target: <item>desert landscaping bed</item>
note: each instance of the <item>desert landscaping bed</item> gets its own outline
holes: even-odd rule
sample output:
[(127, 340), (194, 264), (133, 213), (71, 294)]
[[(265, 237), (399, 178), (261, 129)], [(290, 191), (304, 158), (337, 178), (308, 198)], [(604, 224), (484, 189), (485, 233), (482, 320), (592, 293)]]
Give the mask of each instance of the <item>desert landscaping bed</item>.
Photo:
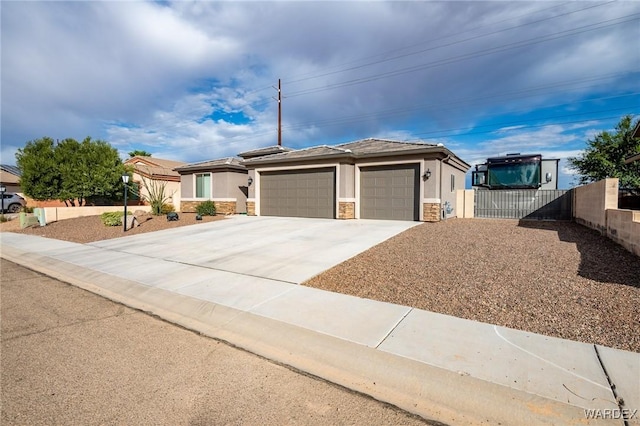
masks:
[(196, 213), (180, 213), (178, 221), (167, 221), (166, 216), (154, 216), (150, 214), (136, 214), (139, 225), (125, 231), (122, 226), (105, 226), (99, 216), (87, 216), (53, 222), (43, 227), (36, 225), (21, 230), (18, 218), (0, 224), (0, 231), (7, 231), (27, 234), (79, 243), (88, 243), (102, 240), (122, 237), (184, 226), (204, 223), (224, 219), (224, 216), (203, 216), (201, 221), (196, 221)]
[[(365, 298), (373, 299), (552, 336), (640, 352), (640, 258), (596, 232), (574, 223), (564, 222), (520, 222), (512, 220), (454, 219), (442, 222), (421, 224), (386, 241), (309, 280), (305, 285)], [(0, 231), (12, 231), (75, 242), (84, 243), (224, 219), (224, 216), (204, 217), (202, 221), (195, 221), (195, 214), (181, 214), (178, 222), (169, 222), (162, 216), (140, 216), (141, 225), (124, 233), (121, 227), (105, 227), (98, 216), (83, 217), (20, 230), (17, 220), (0, 224)]]
[(563, 222), (519, 222), (515, 220), (456, 219), (443, 222), (422, 224), (392, 238), (304, 283), (309, 286), (371, 299), (404, 305), (440, 313), (562, 338), (640, 352), (640, 258), (596, 232), (575, 223)]

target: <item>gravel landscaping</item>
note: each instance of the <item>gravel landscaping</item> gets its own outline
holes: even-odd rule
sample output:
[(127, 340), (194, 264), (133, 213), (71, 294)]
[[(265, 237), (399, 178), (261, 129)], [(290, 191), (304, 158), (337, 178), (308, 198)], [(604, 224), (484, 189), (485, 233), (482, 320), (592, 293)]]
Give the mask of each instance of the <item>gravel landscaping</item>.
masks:
[(575, 223), (559, 222), (519, 222), (515, 220), (456, 219), (443, 222), (422, 224), (392, 238), (304, 283), (309, 286), (371, 299), (400, 304), (431, 311), (562, 338), (640, 352), (640, 258), (596, 232)]
[(196, 213), (179, 213), (179, 221), (167, 221), (166, 216), (155, 216), (148, 214), (135, 214), (140, 225), (124, 231), (122, 226), (105, 226), (99, 216), (88, 216), (54, 222), (50, 223), (43, 227), (37, 225), (20, 230), (19, 218), (0, 224), (0, 232), (7, 231), (27, 234), (80, 243), (88, 243), (106, 239), (110, 239), (173, 228), (183, 226), (199, 224), (224, 219), (224, 216), (203, 216), (201, 221), (195, 221)]
[[(596, 232), (574, 223), (560, 222), (520, 222), (513, 220), (455, 219), (437, 223), (421, 224), (386, 241), (309, 280), (305, 285), (342, 293), (403, 305), (552, 336), (640, 352), (640, 258)], [(0, 224), (0, 231), (11, 231), (76, 242), (84, 243), (224, 219), (224, 216), (204, 217), (202, 222), (195, 220), (195, 214), (181, 214), (178, 222), (168, 222), (164, 216), (140, 216), (141, 225), (124, 233), (121, 227), (105, 227), (97, 216), (66, 220), (20, 230), (18, 219)]]

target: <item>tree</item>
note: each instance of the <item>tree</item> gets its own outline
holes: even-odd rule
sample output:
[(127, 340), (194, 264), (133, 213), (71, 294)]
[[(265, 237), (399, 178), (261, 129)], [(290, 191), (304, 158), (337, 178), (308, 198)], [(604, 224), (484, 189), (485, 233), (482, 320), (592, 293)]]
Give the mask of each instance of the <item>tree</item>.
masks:
[(23, 149), (18, 149), (16, 155), (17, 165), (21, 172), (20, 185), (23, 192), (30, 197), (36, 200), (42, 200), (57, 199), (60, 191), (61, 183), (61, 177), (59, 167), (54, 157), (55, 144), (54, 139), (47, 137), (27, 142)]
[(618, 178), (620, 188), (640, 188), (640, 162), (625, 164), (625, 159), (640, 153), (640, 140), (632, 137), (634, 129), (639, 123), (640, 119), (633, 120), (631, 114), (623, 117), (616, 126), (614, 133), (604, 131), (596, 135), (593, 139), (589, 140), (587, 149), (579, 155), (568, 159), (570, 167), (579, 173), (579, 184), (585, 184), (608, 178)]
[(66, 205), (81, 206), (98, 199), (111, 199), (119, 197), (122, 191), (121, 175), (126, 171), (116, 150), (107, 143), (100, 140), (93, 141), (89, 136), (80, 143), (69, 137), (55, 146), (52, 139), (46, 138), (28, 142), (24, 149), (18, 150), (16, 156), (18, 165), (22, 173), (21, 183), (25, 194), (37, 200), (57, 199), (65, 202)]
[(142, 150), (134, 150), (130, 152), (127, 154), (131, 157), (130, 158), (137, 156), (142, 156), (151, 157), (152, 155), (152, 154), (146, 151)]

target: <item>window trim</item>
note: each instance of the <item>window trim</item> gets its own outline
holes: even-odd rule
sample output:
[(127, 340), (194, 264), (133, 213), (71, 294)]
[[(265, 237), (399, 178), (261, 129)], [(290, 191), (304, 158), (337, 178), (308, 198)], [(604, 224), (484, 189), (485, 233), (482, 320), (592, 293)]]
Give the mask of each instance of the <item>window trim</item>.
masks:
[[(195, 199), (207, 199), (205, 200), (211, 199), (212, 172), (204, 172), (202, 173), (194, 173), (193, 176), (194, 181), (193, 190), (193, 194)], [(207, 194), (203, 196), (198, 196), (198, 176), (208, 176), (209, 178), (209, 189), (208, 194)], [(205, 189), (204, 187), (203, 190)]]

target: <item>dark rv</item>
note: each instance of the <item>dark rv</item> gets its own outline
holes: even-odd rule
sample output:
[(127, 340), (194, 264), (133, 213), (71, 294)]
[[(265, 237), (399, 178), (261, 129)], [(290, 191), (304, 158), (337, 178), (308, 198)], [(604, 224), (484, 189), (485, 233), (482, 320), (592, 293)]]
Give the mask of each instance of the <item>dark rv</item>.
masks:
[(557, 189), (558, 159), (542, 159), (541, 154), (522, 155), (518, 153), (499, 157), (488, 158), (485, 164), (476, 165), (476, 170), (472, 172), (472, 185), (481, 189)]

